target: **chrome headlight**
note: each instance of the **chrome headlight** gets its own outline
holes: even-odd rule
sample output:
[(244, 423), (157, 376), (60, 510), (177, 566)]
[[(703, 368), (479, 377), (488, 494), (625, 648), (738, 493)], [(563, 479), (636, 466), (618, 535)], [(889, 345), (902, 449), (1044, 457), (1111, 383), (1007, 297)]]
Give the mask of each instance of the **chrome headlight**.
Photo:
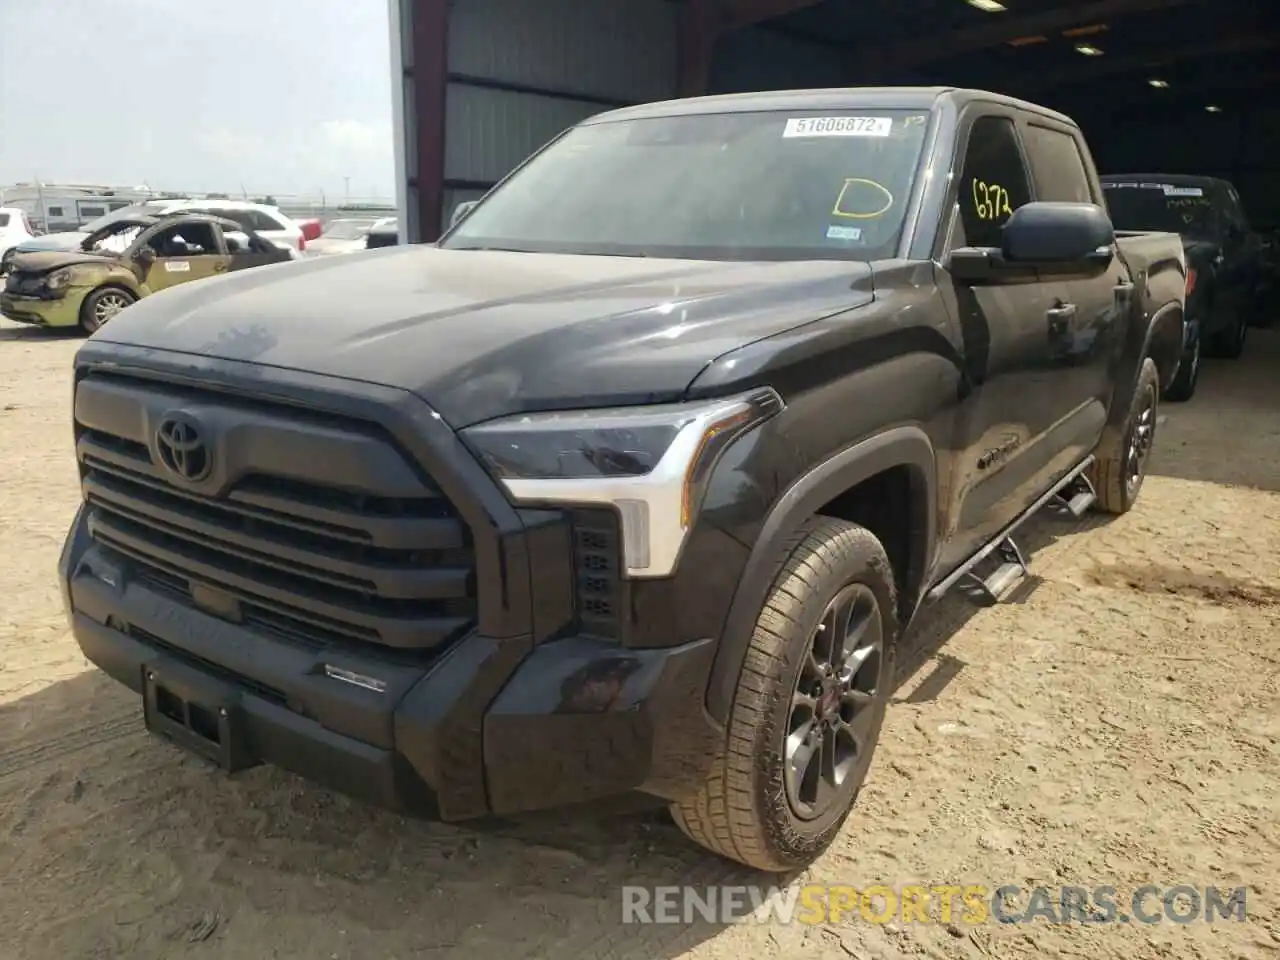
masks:
[(71, 284), (72, 276), (72, 268), (62, 268), (54, 272), (46, 278), (44, 283), (46, 288), (51, 292), (57, 292), (64, 289)]
[(721, 453), (735, 440), (782, 410), (783, 402), (775, 391), (765, 388), (735, 397), (676, 404), (520, 415), (483, 423), (461, 431), (462, 437), (517, 503), (524, 505), (609, 505), (620, 514), (626, 572), (629, 577), (662, 577), (672, 573), (701, 504), (706, 482)]

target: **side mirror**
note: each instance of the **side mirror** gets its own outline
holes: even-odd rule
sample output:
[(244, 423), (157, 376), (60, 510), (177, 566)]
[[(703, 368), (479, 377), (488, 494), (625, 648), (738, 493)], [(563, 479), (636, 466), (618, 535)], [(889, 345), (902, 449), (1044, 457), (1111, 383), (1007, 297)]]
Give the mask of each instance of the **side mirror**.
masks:
[(479, 201), (474, 200), (461, 202), (454, 209), (451, 219), (450, 226), (451, 228), (463, 220), (478, 203)]
[(951, 253), (948, 269), (956, 279), (974, 283), (1057, 278), (1083, 278), (1100, 274), (1110, 266), (1114, 256), (1115, 230), (1104, 208), (1094, 204), (1046, 202), (1031, 202), (1017, 209), (1003, 227), (1001, 248), (962, 248)]
[(136, 259), (142, 266), (148, 266), (153, 263), (158, 258), (155, 250), (149, 246), (144, 246), (136, 253)]

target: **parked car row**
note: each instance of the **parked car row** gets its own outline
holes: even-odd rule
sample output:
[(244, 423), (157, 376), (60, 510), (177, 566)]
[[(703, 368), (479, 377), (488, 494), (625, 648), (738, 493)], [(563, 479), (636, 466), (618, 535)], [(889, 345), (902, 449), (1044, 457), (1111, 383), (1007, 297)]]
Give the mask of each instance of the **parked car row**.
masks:
[(90, 334), (143, 297), (182, 283), (252, 267), (289, 261), (300, 255), (291, 247), (275, 243), (234, 219), (207, 213), (183, 212), (174, 214), (135, 213), (118, 217), (85, 236), (74, 250), (38, 250), (18, 254), (12, 259), (0, 297), (0, 314), (15, 321), (48, 328), (79, 328)]
[(118, 209), (85, 224), (79, 230), (50, 233), (39, 236), (29, 236), (6, 249), (0, 242), (0, 273), (6, 273), (13, 258), (17, 254), (47, 251), (78, 251), (86, 238), (119, 221), (142, 216), (163, 216), (178, 213), (200, 213), (223, 217), (234, 221), (244, 230), (249, 230), (272, 243), (301, 252), (305, 250), (307, 241), (304, 229), (276, 207), (266, 204), (226, 199), (176, 199), (147, 200)]

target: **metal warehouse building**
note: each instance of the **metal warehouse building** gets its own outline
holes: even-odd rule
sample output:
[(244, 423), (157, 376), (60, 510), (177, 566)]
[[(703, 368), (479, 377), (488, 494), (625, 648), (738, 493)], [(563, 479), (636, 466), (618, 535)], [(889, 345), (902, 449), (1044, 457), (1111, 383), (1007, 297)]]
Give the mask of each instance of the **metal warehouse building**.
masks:
[(594, 113), (618, 106), (679, 96), (769, 89), (907, 83), (973, 86), (1021, 96), (1067, 112), (1084, 126), (1103, 172), (1150, 171), (1219, 175), (1234, 180), (1256, 225), (1280, 226), (1280, 195), (1270, 154), (1280, 146), (1280, 112), (1272, 97), (1280, 77), (1272, 61), (1280, 40), (1280, 3), (1249, 0), (645, 0), (390, 0), (396, 118), (398, 195), (408, 240), (434, 240), (456, 204), (479, 196), (520, 161), (565, 128)]

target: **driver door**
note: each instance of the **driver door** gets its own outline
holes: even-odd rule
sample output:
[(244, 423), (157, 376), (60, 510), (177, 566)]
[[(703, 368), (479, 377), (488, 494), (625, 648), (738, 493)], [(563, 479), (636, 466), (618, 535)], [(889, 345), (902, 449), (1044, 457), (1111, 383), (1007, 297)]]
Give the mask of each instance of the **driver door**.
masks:
[(163, 227), (148, 239), (147, 243), (155, 252), (155, 258), (146, 270), (145, 284), (153, 293), (188, 281), (210, 277), (227, 270), (227, 258), (222, 246), (222, 239), (212, 222), (189, 221)]

